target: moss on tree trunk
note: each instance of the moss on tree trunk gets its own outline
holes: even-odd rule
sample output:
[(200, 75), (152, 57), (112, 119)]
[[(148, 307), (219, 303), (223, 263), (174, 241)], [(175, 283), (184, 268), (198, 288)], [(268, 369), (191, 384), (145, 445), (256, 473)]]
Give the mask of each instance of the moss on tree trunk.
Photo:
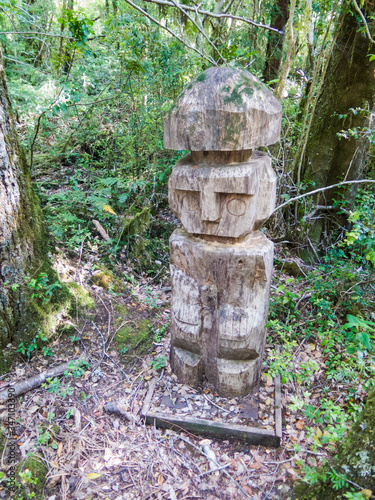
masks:
[[(1, 54), (0, 52), (0, 347), (2, 348), (9, 343), (17, 343), (34, 335), (47, 315), (52, 312), (57, 301), (57, 295), (46, 308), (36, 300), (30, 300), (31, 291), (24, 280), (28, 276), (36, 277), (43, 272), (47, 274), (50, 283), (57, 281), (58, 277), (51, 267), (48, 255), (48, 244), (46, 230), (39, 201), (32, 188), (30, 171), (27, 165), (25, 156), (20, 146), (14, 126), (12, 110), (8, 94)], [(65, 289), (60, 289), (60, 300), (66, 304), (69, 300), (69, 292)]]
[[(371, 111), (374, 105), (375, 80), (374, 76), (375, 62), (369, 60), (370, 53), (374, 51), (373, 46), (361, 28), (358, 17), (349, 11), (344, 16), (328, 67), (321, 93), (318, 100), (307, 144), (302, 170), (302, 180), (306, 183), (312, 181), (315, 185), (310, 185), (309, 190), (337, 183), (344, 179), (349, 180), (361, 178), (366, 165), (367, 142), (355, 139), (340, 139), (337, 134), (341, 131), (365, 126), (367, 117), (362, 113), (353, 114), (350, 109), (361, 108)], [(329, 237), (334, 227), (333, 223), (334, 212), (330, 211), (325, 214), (324, 210), (312, 225), (309, 236), (316, 249), (324, 241), (323, 232)], [(345, 190), (343, 188), (338, 196), (337, 189), (316, 195), (316, 204), (330, 206), (333, 201), (341, 196), (353, 204), (357, 188), (353, 187)], [(367, 16), (373, 14), (375, 9), (367, 3), (363, 9)], [(348, 117), (343, 119), (340, 115)], [(340, 223), (346, 222), (341, 219)]]

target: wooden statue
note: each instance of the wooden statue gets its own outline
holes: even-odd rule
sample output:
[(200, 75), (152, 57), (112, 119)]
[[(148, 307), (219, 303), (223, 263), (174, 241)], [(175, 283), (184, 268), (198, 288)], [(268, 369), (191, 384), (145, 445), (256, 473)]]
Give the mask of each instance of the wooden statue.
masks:
[(169, 181), (169, 205), (185, 228), (176, 230), (170, 239), (171, 276), (172, 280), (171, 366), (181, 382), (197, 387), (204, 381), (221, 396), (238, 396), (247, 394), (258, 381), (261, 371), (273, 260), (273, 244), (257, 229), (271, 214), (275, 206), (276, 176), (271, 166), (271, 159), (267, 154), (253, 149), (275, 143), (280, 138), (281, 116), (281, 105), (261, 82), (245, 70), (226, 68), (210, 68), (194, 79), (185, 89), (165, 119), (165, 146), (172, 149), (190, 149), (191, 153), (180, 160), (174, 168)]

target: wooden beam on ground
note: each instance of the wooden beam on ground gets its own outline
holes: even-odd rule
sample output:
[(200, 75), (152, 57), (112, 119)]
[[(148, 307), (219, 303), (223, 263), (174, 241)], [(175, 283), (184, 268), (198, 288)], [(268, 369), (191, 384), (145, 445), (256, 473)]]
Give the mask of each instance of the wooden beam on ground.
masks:
[(150, 412), (145, 415), (146, 424), (153, 425), (162, 428), (168, 428), (177, 431), (186, 430), (195, 434), (203, 435), (221, 439), (234, 439), (243, 442), (247, 444), (258, 445), (269, 447), (278, 447), (280, 444), (280, 438), (276, 435), (274, 431), (265, 429), (250, 427), (243, 425), (228, 424), (204, 419), (188, 417), (180, 418), (155, 412)]
[(247, 444), (278, 448), (280, 446), (282, 433), (281, 400), (281, 389), (280, 378), (276, 378), (275, 383), (275, 413), (276, 431), (242, 425), (231, 424), (204, 419), (191, 417), (180, 417), (155, 411), (150, 408), (153, 395), (157, 380), (153, 379), (150, 385), (144, 401), (141, 415), (145, 419), (145, 423), (149, 425), (155, 425), (156, 427), (172, 429), (176, 431), (188, 431), (196, 434), (213, 437), (219, 439), (229, 439), (241, 441)]
[(281, 391), (281, 383), (280, 376), (278, 373), (275, 378), (275, 433), (279, 438), (281, 444), (282, 434), (282, 414)]

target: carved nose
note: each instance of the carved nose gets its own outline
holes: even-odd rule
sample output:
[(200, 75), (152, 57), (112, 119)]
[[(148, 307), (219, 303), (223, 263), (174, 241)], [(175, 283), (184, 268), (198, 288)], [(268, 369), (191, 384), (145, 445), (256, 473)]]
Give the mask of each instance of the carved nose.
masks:
[(221, 216), (220, 212), (219, 195), (211, 190), (201, 190), (201, 217), (202, 221), (217, 222), (220, 220)]

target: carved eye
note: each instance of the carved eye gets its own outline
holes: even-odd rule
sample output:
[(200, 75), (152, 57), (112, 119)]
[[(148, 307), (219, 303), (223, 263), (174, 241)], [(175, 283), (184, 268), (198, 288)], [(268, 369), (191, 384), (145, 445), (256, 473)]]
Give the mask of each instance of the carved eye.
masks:
[(182, 205), (185, 210), (193, 212), (193, 211), (197, 211), (199, 207), (199, 201), (198, 194), (196, 195), (197, 194), (188, 193), (183, 197), (182, 201)]
[(243, 200), (236, 198), (230, 200), (227, 204), (227, 209), (230, 214), (236, 216), (243, 216), (246, 211), (246, 204)]

